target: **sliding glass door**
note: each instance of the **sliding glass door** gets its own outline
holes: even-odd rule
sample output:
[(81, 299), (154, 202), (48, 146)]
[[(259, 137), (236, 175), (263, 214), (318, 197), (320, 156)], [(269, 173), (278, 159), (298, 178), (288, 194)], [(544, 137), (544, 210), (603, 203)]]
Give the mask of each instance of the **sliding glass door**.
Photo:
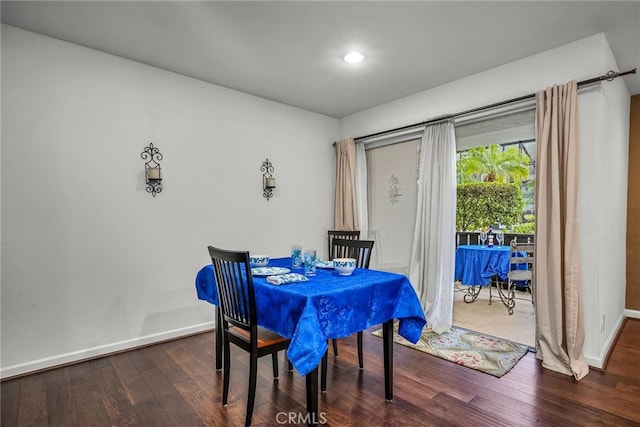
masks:
[(408, 275), (408, 271), (415, 223), (417, 187), (419, 139), (406, 142), (397, 143), (367, 150), (368, 200), (369, 226), (369, 237), (376, 242), (372, 259), (371, 267), (376, 269), (395, 272)]

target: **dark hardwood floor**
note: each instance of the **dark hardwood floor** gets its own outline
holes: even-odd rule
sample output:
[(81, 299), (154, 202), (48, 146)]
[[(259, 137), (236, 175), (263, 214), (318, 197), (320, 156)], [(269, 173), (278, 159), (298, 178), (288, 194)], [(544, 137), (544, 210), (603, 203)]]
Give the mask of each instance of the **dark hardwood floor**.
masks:
[[(365, 370), (359, 372), (354, 339), (340, 340), (340, 358), (329, 357), (328, 392), (320, 397), (320, 423), (331, 426), (625, 426), (640, 424), (640, 320), (627, 318), (604, 371), (593, 370), (581, 381), (543, 369), (533, 353), (527, 354), (510, 373), (499, 379), (399, 345), (394, 346), (395, 370), (393, 403), (385, 403), (381, 339), (365, 333)], [(214, 370), (214, 334), (210, 332), (1, 382), (1, 426), (242, 426), (244, 421), (248, 370), (246, 353), (232, 348), (230, 397), (228, 407), (221, 406), (222, 373)], [(269, 357), (260, 360), (253, 426), (298, 425), (306, 409), (305, 380), (296, 373), (287, 372), (285, 358), (280, 356), (280, 379), (273, 381)]]

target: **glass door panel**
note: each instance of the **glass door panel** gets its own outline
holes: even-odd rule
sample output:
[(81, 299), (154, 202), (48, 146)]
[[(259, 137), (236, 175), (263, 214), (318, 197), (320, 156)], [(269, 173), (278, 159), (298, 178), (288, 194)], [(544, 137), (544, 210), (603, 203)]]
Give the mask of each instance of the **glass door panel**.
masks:
[(368, 198), (369, 232), (369, 238), (376, 241), (371, 262), (371, 268), (399, 273), (407, 275), (412, 246), (415, 221), (418, 167), (418, 157), (419, 139), (407, 142), (398, 143), (367, 150)]

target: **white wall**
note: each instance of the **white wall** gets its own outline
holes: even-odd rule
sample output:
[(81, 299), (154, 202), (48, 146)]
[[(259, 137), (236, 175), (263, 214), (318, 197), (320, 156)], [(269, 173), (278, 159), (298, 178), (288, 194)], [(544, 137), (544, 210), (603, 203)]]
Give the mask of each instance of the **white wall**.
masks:
[[(579, 95), (581, 147), (581, 180), (579, 202), (581, 229), (584, 237), (581, 245), (586, 332), (585, 355), (591, 366), (601, 367), (608, 347), (624, 312), (627, 154), (629, 119), (629, 95), (623, 82), (619, 80)], [(455, 113), (536, 92), (554, 84), (561, 84), (574, 79), (580, 81), (604, 74), (611, 69), (618, 70), (604, 35), (598, 34), (576, 42), (419, 93), (343, 118), (340, 122), (340, 138), (361, 136), (409, 124), (416, 123), (438, 116)], [(604, 313), (606, 319), (604, 330), (599, 325)]]
[[(585, 296), (585, 304), (591, 304), (586, 311), (600, 314), (598, 318), (591, 317), (587, 319), (588, 330), (600, 330), (598, 345), (601, 360), (606, 357), (606, 352), (613, 342), (624, 317), (626, 286), (626, 214), (620, 218), (619, 212), (627, 212), (628, 152), (630, 120), (630, 96), (622, 78), (615, 81), (598, 86), (599, 90), (589, 96), (595, 98), (591, 104), (597, 106), (597, 131), (593, 145), (581, 151), (581, 177), (592, 180), (583, 192), (581, 211), (592, 222), (593, 228), (588, 228), (588, 224), (582, 224), (582, 235), (595, 234), (597, 241), (582, 246), (583, 253), (597, 253), (597, 261), (592, 264), (584, 263), (583, 272), (593, 281), (591, 289), (598, 290)], [(603, 67), (607, 69), (617, 69), (614, 57), (605, 39), (602, 39), (601, 56)], [(597, 187), (597, 197), (590, 197), (589, 189)]]
[[(323, 248), (333, 220), (334, 154), (331, 143), (337, 139), (338, 120), (258, 98), (68, 43), (2, 25), (2, 164), (1, 377), (9, 376), (201, 330), (212, 327), (212, 306), (197, 299), (194, 284), (195, 273), (209, 261), (206, 248), (210, 244), (286, 257), (292, 243)], [(144, 190), (142, 150), (152, 141), (165, 157), (162, 162), (164, 191), (154, 198)], [(273, 163), (278, 186), (271, 201), (262, 197), (260, 164), (268, 157)]]

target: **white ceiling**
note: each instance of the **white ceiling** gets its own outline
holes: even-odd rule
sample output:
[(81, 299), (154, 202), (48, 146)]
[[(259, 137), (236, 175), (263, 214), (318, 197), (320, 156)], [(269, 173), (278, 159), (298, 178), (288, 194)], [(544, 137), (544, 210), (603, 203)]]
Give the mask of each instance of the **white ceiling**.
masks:
[[(71, 42), (213, 83), (315, 112), (338, 118), (602, 32), (607, 36), (621, 72), (640, 66), (640, 1), (496, 1), (410, 1), (365, 2), (293, 1), (278, 2), (218, 1), (3, 1), (1, 11), (3, 23)], [(356, 66), (344, 63), (341, 57), (352, 48), (360, 49), (367, 59)], [(640, 74), (623, 77), (632, 95), (640, 93)]]

